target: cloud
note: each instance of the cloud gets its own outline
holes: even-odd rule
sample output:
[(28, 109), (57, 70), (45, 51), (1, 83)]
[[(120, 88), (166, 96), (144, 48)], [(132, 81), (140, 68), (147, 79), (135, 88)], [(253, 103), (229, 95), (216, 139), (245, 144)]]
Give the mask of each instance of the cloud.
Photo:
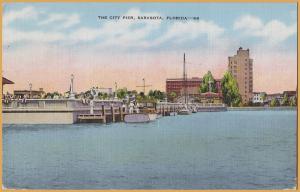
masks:
[[(101, 39), (101, 43), (98, 47), (109, 47), (118, 46), (118, 48), (126, 48), (130, 47), (141, 48), (145, 48), (154, 47), (171, 40), (174, 43), (183, 43), (189, 40), (195, 39), (203, 35), (206, 35), (209, 41), (214, 41), (214, 39), (219, 39), (225, 30), (211, 21), (199, 20), (201, 21), (175, 22), (171, 24), (166, 23), (166, 28), (165, 30), (161, 28), (161, 24), (162, 20), (139, 20), (129, 20), (107, 21), (99, 28), (90, 28), (84, 27), (74, 31), (70, 35), (70, 41), (95, 41)], [(137, 8), (132, 8), (125, 14), (122, 16), (133, 16), (137, 18), (139, 16), (163, 16), (159, 13), (155, 12), (143, 12)], [(152, 34), (159, 31), (161, 35), (157, 37)]]
[(250, 15), (246, 15), (244, 16), (243, 16), (237, 20), (235, 21), (234, 25), (234, 29), (250, 29), (255, 30), (259, 29), (263, 27), (263, 24), (261, 20), (257, 17), (255, 17)]
[[(159, 29), (162, 20), (121, 20), (113, 21), (115, 20), (106, 21), (101, 27), (97, 28), (82, 27), (77, 30), (73, 31), (70, 35), (70, 41), (92, 41), (102, 39), (101, 46), (104, 47), (117, 45), (120, 47), (148, 46), (148, 41), (146, 40), (155, 30)], [(129, 9), (127, 13), (120, 17), (127, 16), (132, 16), (137, 18), (139, 16), (160, 16), (160, 14), (156, 12), (141, 12), (140, 9), (134, 8)]]
[(67, 15), (65, 21), (62, 25), (63, 28), (68, 28), (73, 26), (79, 23), (80, 23), (80, 16), (77, 14), (72, 14), (68, 16)]
[(25, 7), (19, 10), (12, 10), (4, 14), (3, 19), (4, 26), (5, 26), (16, 20), (21, 19), (19, 20), (24, 20), (37, 19), (39, 13), (34, 7), (30, 6), (29, 7)]
[[(58, 41), (64, 41), (68, 38), (67, 34), (60, 29), (65, 29), (73, 26), (80, 23), (80, 16), (77, 14), (66, 14), (56, 13), (46, 14), (40, 10), (38, 10), (34, 7), (30, 6), (17, 10), (12, 10), (4, 14), (3, 23), (4, 21), (3, 32), (3, 44), (8, 45), (12, 43), (21, 42), (25, 42), (23, 41), (29, 42), (48, 43)], [(21, 30), (9, 25), (10, 24), (18, 20), (25, 20), (30, 21), (28, 20), (33, 19), (37, 20), (36, 25), (37, 27), (30, 30)], [(46, 25), (54, 25), (52, 30), (46, 29), (48, 30), (42, 28)], [(44, 20), (41, 20), (41, 15), (45, 15), (48, 17)]]
[(242, 31), (244, 35), (264, 38), (268, 42), (272, 44), (276, 44), (284, 41), (290, 37), (291, 36), (296, 34), (297, 32), (297, 25), (296, 23), (289, 25), (289, 26), (282, 22), (275, 19), (265, 23), (263, 23), (261, 19), (257, 17), (250, 15), (245, 15), (235, 21), (233, 28), (236, 30), (238, 30)]
[(39, 22), (38, 25), (46, 25), (57, 21), (61, 21), (65, 19), (65, 14), (53, 13), (54, 14), (49, 14), (47, 19), (44, 20)]
[(51, 13), (53, 14), (49, 14), (47, 19), (44, 20), (39, 22), (38, 25), (47, 25), (52, 24), (58, 22), (62, 24), (58, 26), (61, 28), (68, 28), (73, 26), (79, 23), (80, 23), (80, 16), (77, 14), (67, 14), (55, 13)]
[[(147, 48), (159, 46), (162, 43), (169, 41), (175, 43), (185, 43), (186, 41), (193, 40), (203, 35), (207, 35), (208, 41), (212, 42), (223, 34), (224, 30), (212, 21), (207, 21), (203, 20), (197, 21), (166, 23), (163, 28), (160, 24), (164, 21), (159, 19), (149, 20), (138, 19), (138, 17), (145, 16), (152, 16), (163, 17), (163, 15), (157, 12), (144, 12), (137, 8), (131, 8), (123, 15), (121, 17), (133, 16), (135, 20), (125, 19), (104, 21), (99, 27), (92, 27), (84, 26), (75, 28), (71, 31), (63, 30), (76, 25), (80, 22), (80, 15), (78, 14), (54, 13), (44, 14), (45, 17), (38, 17), (41, 12), (32, 7), (27, 7), (20, 10), (12, 11), (8, 13), (4, 20), (7, 22), (11, 22), (29, 15), (37, 20), (36, 27), (26, 31), (9, 27), (10, 26), (4, 27), (4, 44), (14, 43), (19, 41), (36, 42), (38, 41), (48, 43), (58, 41), (71, 44), (83, 42), (93, 42), (96, 48), (100, 49), (113, 48), (117, 47), (118, 49), (137, 48)], [(47, 33), (45, 27), (45, 26), (47, 26)], [(49, 31), (49, 26), (51, 27)]]
[(101, 33), (102, 32), (98, 29), (94, 29), (85, 27), (82, 27), (71, 33), (69, 37), (70, 37), (70, 40), (75, 41), (92, 41), (96, 39)]
[(220, 27), (216, 24), (215, 23), (210, 21), (201, 20), (199, 21), (178, 22), (177, 22), (170, 26), (166, 33), (161, 36), (161, 37), (157, 39), (155, 43), (158, 44), (162, 43), (166, 41), (171, 40), (178, 42), (183, 42), (187, 40), (192, 40), (197, 38), (202, 35), (207, 35), (208, 39), (211, 39), (219, 37), (224, 31), (224, 29)]
[(3, 30), (3, 44), (5, 45), (9, 45), (9, 44), (21, 41), (35, 42), (42, 43), (42, 42), (47, 43), (51, 42), (65, 39), (65, 35), (62, 33), (58, 32), (54, 32), (34, 31), (20, 31), (13, 29), (8, 28)]

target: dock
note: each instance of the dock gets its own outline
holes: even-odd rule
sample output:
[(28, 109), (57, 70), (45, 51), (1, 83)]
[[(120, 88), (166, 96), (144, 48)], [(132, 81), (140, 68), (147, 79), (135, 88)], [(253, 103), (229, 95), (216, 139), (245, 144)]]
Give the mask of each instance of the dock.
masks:
[[(92, 108), (89, 103), (81, 101), (80, 99), (28, 99), (25, 103), (18, 100), (13, 100), (9, 103), (5, 102), (2, 103), (3, 124), (63, 124), (86, 123), (104, 123), (123, 122), (126, 114), (128, 114), (128, 106), (124, 106), (122, 101), (118, 100), (95, 100)], [(162, 116), (168, 116), (174, 112), (177, 112), (185, 108), (185, 104), (179, 103), (159, 102), (161, 103), (145, 103), (140, 104), (140, 110), (142, 113), (144, 109), (151, 109), (156, 113)], [(190, 110), (195, 109), (199, 112), (207, 112), (226, 111), (227, 107), (223, 104), (206, 104), (192, 103), (188, 105)]]

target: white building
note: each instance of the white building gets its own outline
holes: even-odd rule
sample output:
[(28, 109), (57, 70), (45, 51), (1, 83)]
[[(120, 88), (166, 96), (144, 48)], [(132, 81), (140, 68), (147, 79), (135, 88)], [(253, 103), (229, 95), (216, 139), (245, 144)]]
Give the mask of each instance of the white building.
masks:
[(253, 103), (264, 103), (264, 98), (266, 95), (266, 93), (264, 92), (253, 92), (252, 104)]
[(113, 93), (112, 88), (94, 88), (96, 92), (97, 91), (99, 93), (105, 93), (109, 95), (112, 95)]

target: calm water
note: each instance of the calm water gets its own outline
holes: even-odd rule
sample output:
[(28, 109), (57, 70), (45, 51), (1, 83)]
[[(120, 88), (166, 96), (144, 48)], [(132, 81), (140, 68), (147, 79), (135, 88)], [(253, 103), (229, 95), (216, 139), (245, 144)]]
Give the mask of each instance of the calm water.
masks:
[(10, 188), (77, 189), (182, 189), (280, 189), (291, 188), (295, 187), (296, 167), (296, 111), (246, 111), (241, 112), (199, 113), (186, 116), (164, 117), (155, 122), (144, 124), (132, 124), (118, 123), (106, 125), (96, 124), (54, 125), (4, 125), (3, 134), (3, 182), (5, 187)]

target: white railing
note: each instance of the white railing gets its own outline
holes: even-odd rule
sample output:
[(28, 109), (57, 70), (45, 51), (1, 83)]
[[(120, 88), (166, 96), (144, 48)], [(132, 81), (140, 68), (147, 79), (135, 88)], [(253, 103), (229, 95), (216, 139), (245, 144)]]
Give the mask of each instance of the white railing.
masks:
[[(89, 109), (90, 107), (90, 101), (88, 101), (84, 102), (83, 100), (79, 99), (75, 99), (71, 100), (67, 99), (33, 99), (19, 100), (13, 99), (15, 100), (2, 100), (2, 109)], [(106, 107), (115, 106), (113, 107), (118, 107), (122, 105), (122, 101), (116, 100), (94, 100), (94, 108), (99, 108), (103, 105)]]

